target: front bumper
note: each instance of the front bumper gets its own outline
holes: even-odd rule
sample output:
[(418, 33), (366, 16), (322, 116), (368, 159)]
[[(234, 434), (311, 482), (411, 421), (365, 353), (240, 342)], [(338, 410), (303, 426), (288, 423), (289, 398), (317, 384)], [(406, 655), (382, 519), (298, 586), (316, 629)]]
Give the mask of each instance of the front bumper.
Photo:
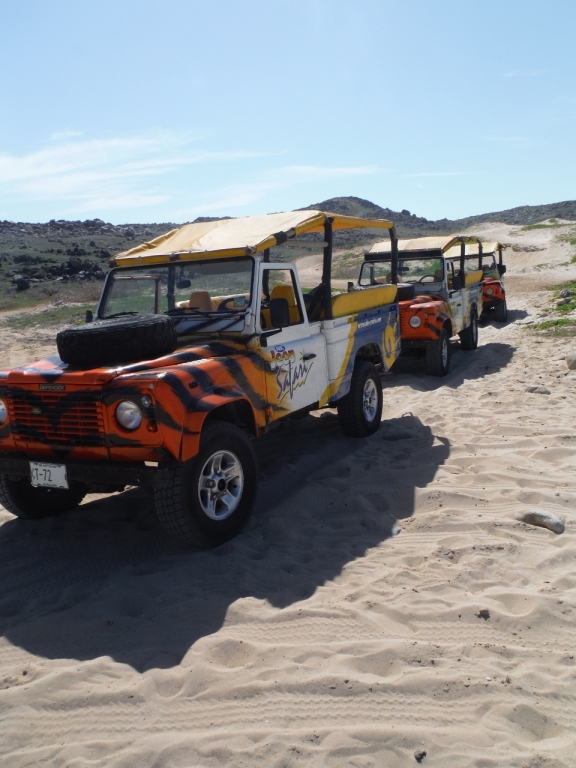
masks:
[[(65, 464), (69, 482), (79, 482), (84, 483), (91, 487), (114, 486), (144, 486), (152, 488), (162, 487), (170, 484), (170, 472), (167, 466), (150, 467), (140, 462), (136, 463), (110, 462), (71, 462), (63, 461), (53, 458), (47, 463), (58, 463)], [(25, 456), (20, 454), (0, 456), (0, 474), (6, 475), (12, 478), (30, 477), (30, 461), (46, 462), (46, 456), (37, 458)]]
[(407, 351), (415, 349), (425, 349), (433, 343), (433, 339), (419, 339), (415, 340), (403, 339), (401, 341), (401, 347), (402, 351)]

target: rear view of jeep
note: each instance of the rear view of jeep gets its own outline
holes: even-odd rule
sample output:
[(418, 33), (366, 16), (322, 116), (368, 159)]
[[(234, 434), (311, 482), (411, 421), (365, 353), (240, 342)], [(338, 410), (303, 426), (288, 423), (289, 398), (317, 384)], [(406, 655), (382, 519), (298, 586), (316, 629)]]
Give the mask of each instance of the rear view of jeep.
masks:
[[(450, 369), (450, 339), (458, 334), (462, 349), (469, 351), (476, 349), (478, 342), (478, 319), (482, 311), (483, 293), (482, 247), (478, 238), (470, 236), (430, 237), (398, 241), (398, 297), (400, 309), (402, 351), (407, 354), (426, 355), (427, 374), (444, 377)], [(390, 280), (392, 268), (392, 255), (390, 243), (382, 242), (374, 245), (366, 255), (359, 277), (359, 288), (365, 288)]]

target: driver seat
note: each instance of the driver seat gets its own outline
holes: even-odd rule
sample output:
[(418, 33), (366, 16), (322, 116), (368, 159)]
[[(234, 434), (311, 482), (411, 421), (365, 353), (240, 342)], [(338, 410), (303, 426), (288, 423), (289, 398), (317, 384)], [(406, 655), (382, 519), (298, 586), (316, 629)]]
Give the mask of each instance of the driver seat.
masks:
[(270, 296), (271, 300), (274, 299), (283, 298), (287, 300), (289, 308), (290, 322), (291, 325), (300, 323), (301, 319), (300, 312), (297, 303), (293, 287), (289, 285), (277, 285), (272, 290)]

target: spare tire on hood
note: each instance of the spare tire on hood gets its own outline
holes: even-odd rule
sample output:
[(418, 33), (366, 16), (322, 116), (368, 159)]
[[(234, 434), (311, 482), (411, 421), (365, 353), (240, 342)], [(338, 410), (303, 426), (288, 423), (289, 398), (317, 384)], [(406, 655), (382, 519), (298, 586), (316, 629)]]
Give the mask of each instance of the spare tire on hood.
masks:
[(172, 352), (176, 345), (176, 332), (172, 318), (166, 315), (148, 314), (139, 314), (128, 316), (94, 321), (80, 326), (65, 329), (57, 334), (57, 345), (59, 356), (63, 362), (76, 367), (93, 367), (122, 364), (143, 360), (150, 360)]

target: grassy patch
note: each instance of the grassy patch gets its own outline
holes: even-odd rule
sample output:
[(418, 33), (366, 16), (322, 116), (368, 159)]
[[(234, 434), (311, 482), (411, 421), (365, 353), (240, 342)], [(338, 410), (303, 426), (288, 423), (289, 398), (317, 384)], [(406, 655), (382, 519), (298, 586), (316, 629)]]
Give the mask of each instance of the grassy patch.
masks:
[(82, 303), (86, 302), (97, 303), (103, 285), (102, 281), (70, 282), (33, 284), (29, 290), (18, 292), (11, 286), (0, 293), (0, 311), (4, 310), (23, 309), (34, 307), (60, 300), (66, 303)]
[(551, 286), (547, 286), (547, 290), (552, 291), (559, 294), (564, 289), (576, 290), (576, 280), (572, 280), (565, 283)]
[(572, 318), (555, 318), (557, 319), (547, 321), (531, 326), (531, 329), (549, 335), (559, 337), (576, 337), (576, 319)]
[(571, 223), (561, 223), (553, 222), (549, 223), (545, 222), (541, 223), (526, 225), (522, 227), (518, 230), (519, 232), (545, 229), (545, 230), (564, 227), (571, 226)]
[(53, 307), (38, 312), (17, 314), (6, 317), (4, 323), (14, 330), (24, 330), (36, 326), (51, 326), (63, 324), (79, 325), (85, 322), (85, 315), (86, 309), (95, 309), (94, 304), (81, 304), (72, 306), (65, 305), (57, 307)]
[[(558, 306), (552, 306), (542, 310), (551, 318), (541, 322), (530, 325), (530, 330), (538, 332), (542, 334), (560, 337), (576, 337), (576, 316), (573, 314), (576, 310), (576, 296), (572, 296), (569, 303)], [(550, 299), (551, 302), (558, 302), (562, 297), (560, 295), (565, 288), (576, 292), (576, 281), (572, 281), (562, 284), (548, 287), (554, 294)]]
[(556, 311), (561, 314), (567, 314), (575, 310), (576, 310), (576, 300), (572, 299), (569, 304), (564, 304), (560, 306), (555, 308), (555, 312)]

